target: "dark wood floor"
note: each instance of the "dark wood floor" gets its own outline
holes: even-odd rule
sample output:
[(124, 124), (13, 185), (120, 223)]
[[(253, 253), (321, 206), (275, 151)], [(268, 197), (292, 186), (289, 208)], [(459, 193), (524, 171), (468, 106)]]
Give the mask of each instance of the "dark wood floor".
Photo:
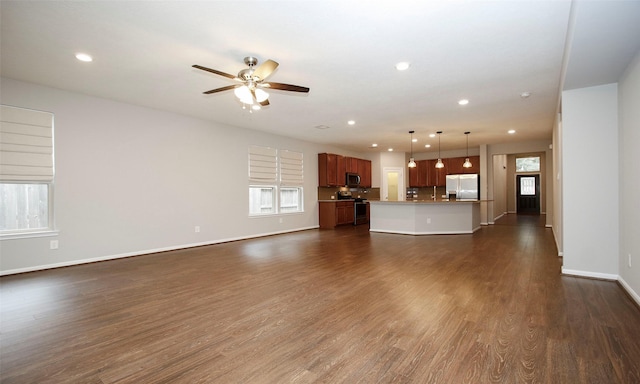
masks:
[(1, 308), (1, 383), (496, 383), (640, 383), (640, 311), (615, 282), (562, 276), (551, 230), (544, 227), (540, 217), (509, 215), (493, 226), (484, 227), (473, 235), (415, 236), (368, 233), (366, 226), (310, 231), (5, 277), (0, 278)]

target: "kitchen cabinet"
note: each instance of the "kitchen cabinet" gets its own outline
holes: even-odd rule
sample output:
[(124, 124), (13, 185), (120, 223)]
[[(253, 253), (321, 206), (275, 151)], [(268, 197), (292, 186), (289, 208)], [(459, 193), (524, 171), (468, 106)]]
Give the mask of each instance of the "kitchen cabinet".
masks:
[(357, 172), (360, 176), (361, 180), (360, 182), (360, 186), (366, 188), (370, 188), (372, 185), (371, 176), (372, 178), (371, 164), (370, 160), (361, 159), (357, 159)]
[(469, 156), (470, 162), (472, 163), (472, 167), (468, 168), (463, 167), (466, 157), (447, 158), (447, 162), (448, 160), (447, 174), (479, 174), (479, 163), (480, 161), (479, 156)]
[(325, 187), (345, 186), (345, 175), (347, 172), (359, 174), (361, 179), (359, 186), (369, 188), (372, 186), (371, 177), (371, 161), (369, 160), (347, 157), (335, 154), (323, 153), (318, 153), (318, 186)]
[(353, 224), (354, 222), (355, 208), (354, 201), (350, 200), (345, 201), (319, 201), (319, 222), (320, 228), (333, 228), (338, 225)]
[(343, 186), (345, 183), (344, 176), (345, 178), (345, 158), (340, 155), (324, 153), (320, 153), (318, 156), (318, 173), (319, 181), (318, 179), (319, 186), (328, 187)]
[(353, 173), (358, 173), (358, 166), (359, 160), (358, 158), (350, 157), (345, 157), (346, 171), (346, 172)]
[[(479, 174), (480, 164), (480, 156), (469, 156), (470, 162), (472, 163), (472, 167), (468, 168), (463, 168), (463, 172), (461, 173), (468, 174)], [(466, 157), (462, 159), (464, 163), (464, 160)]]
[(429, 185), (428, 183), (429, 181), (428, 177), (430, 169), (429, 168), (428, 160), (417, 160), (415, 168), (409, 168), (409, 181), (410, 187), (425, 187)]
[(437, 159), (433, 159), (431, 160), (427, 160), (429, 170), (428, 177), (428, 186), (432, 186), (445, 187), (446, 185), (446, 177), (448, 169), (448, 159), (442, 159), (444, 166), (443, 168), (435, 168), (435, 164), (437, 163)]

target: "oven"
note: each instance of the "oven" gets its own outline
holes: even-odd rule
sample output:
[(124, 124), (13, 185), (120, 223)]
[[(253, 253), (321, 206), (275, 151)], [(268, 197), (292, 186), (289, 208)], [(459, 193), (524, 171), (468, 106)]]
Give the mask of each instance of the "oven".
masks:
[(368, 222), (367, 215), (367, 205), (366, 201), (363, 200), (365, 199), (355, 199), (354, 220), (354, 225), (356, 225), (363, 224)]

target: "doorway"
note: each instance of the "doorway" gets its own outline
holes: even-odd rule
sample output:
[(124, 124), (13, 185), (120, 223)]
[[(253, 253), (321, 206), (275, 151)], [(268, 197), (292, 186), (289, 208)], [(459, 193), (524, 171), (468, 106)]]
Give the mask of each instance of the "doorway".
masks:
[(516, 191), (517, 213), (520, 214), (531, 214), (540, 215), (540, 174), (535, 175), (517, 175), (516, 180)]
[(404, 200), (404, 179), (403, 168), (395, 168), (385, 167), (383, 170), (383, 178), (381, 200), (388, 201), (397, 201)]

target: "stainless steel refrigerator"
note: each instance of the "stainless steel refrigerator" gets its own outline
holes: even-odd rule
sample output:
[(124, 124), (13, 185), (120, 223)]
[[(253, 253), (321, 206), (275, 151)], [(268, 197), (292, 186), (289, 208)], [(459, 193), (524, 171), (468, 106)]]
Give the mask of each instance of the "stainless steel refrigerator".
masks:
[(454, 198), (458, 200), (479, 200), (479, 178), (477, 174), (462, 174), (458, 175), (446, 175), (446, 194), (447, 198)]

